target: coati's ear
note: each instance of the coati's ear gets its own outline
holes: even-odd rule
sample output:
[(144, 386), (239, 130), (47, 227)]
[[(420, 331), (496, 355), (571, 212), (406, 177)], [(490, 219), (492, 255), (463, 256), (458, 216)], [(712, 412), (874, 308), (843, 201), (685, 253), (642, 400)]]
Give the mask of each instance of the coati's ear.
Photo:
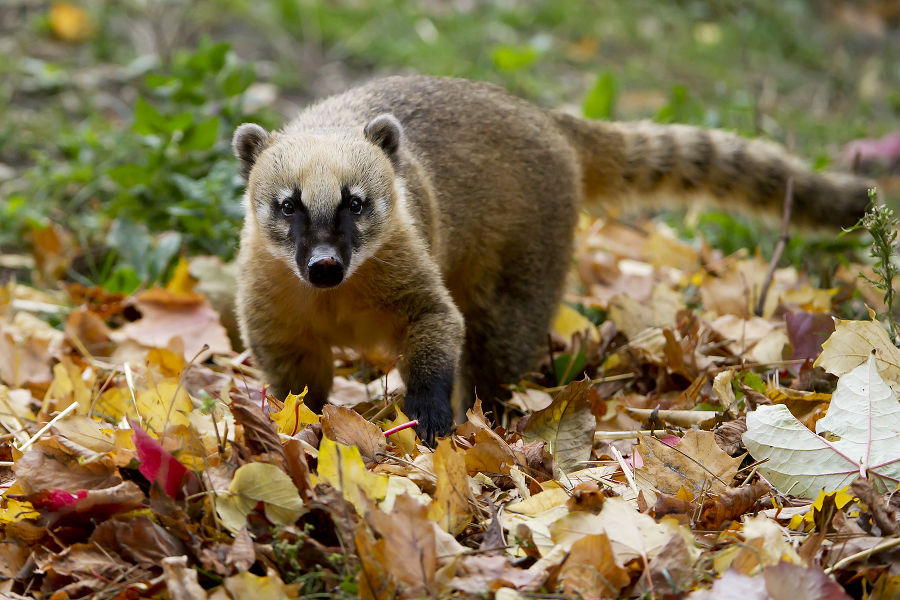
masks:
[(371, 120), (364, 128), (364, 135), (369, 141), (378, 146), (385, 152), (392, 161), (396, 160), (396, 155), (399, 148), (402, 135), (402, 127), (399, 121), (392, 115), (387, 113), (378, 116)]
[(237, 128), (233, 136), (232, 145), (235, 156), (241, 161), (241, 173), (246, 180), (252, 168), (261, 151), (263, 150), (270, 134), (262, 127), (258, 125), (250, 123), (244, 123)]

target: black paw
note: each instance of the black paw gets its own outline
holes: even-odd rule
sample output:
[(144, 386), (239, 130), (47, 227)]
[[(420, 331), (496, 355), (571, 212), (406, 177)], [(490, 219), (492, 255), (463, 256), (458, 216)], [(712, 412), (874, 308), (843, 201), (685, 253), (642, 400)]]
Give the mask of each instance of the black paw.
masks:
[(417, 434), (422, 441), (431, 448), (435, 448), (435, 438), (448, 435), (453, 425), (452, 409), (450, 405), (449, 394), (439, 394), (407, 393), (404, 403), (406, 415), (411, 419), (418, 419), (416, 430)]

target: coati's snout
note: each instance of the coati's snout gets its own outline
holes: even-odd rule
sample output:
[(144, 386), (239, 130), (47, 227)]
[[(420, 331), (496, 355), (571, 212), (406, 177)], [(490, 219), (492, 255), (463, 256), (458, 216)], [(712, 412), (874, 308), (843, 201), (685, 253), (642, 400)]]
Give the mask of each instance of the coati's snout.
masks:
[(345, 268), (343, 262), (335, 255), (337, 254), (333, 249), (325, 248), (321, 248), (316, 250), (308, 262), (306, 269), (309, 282), (316, 287), (325, 288), (336, 286), (343, 280)]

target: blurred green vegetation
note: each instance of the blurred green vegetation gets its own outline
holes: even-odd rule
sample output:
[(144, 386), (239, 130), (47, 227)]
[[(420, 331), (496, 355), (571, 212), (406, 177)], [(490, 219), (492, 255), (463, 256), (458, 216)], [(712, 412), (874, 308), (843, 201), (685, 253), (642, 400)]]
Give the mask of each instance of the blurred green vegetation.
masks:
[[(27, 253), (29, 232), (54, 224), (72, 234), (79, 258), (66, 276), (124, 291), (164, 278), (179, 253), (213, 253), (229, 259), (237, 248), (242, 183), (228, 145), (234, 126), (247, 119), (274, 127), (307, 102), (376, 75), (415, 72), (490, 80), (545, 106), (582, 112), (592, 118), (643, 118), (729, 128), (746, 135), (766, 136), (787, 144), (817, 167), (828, 165), (845, 142), (900, 129), (900, 52), (888, 22), (848, 19), (843, 11), (853, 2), (782, 0), (705, 0), (602, 2), (578, 0), (414, 0), (244, 0), (70, 1), (85, 11), (93, 26), (79, 43), (60, 41), (49, 1), (7, 0), (0, 14), (0, 48), (7, 60), (0, 62), (0, 173), (0, 249)], [(726, 250), (735, 244), (768, 246), (775, 235), (727, 215), (710, 214), (686, 234), (702, 233)], [(787, 258), (799, 262), (847, 247), (805, 238), (794, 242)]]

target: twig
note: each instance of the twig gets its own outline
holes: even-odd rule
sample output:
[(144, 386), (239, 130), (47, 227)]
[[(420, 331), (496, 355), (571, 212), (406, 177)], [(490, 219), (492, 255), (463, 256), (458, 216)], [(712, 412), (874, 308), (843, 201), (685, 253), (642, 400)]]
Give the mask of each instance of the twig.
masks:
[(884, 551), (890, 549), (900, 546), (900, 538), (890, 538), (876, 545), (869, 549), (858, 552), (842, 559), (829, 568), (825, 570), (826, 575), (830, 575), (835, 571), (841, 569), (858, 560)]
[(40, 429), (28, 440), (17, 449), (23, 453), (51, 427), (57, 422), (75, 410), (78, 406), (77, 401), (73, 401), (70, 405), (60, 412)]
[(418, 420), (412, 420), (405, 423), (398, 425), (383, 432), (384, 437), (387, 437), (393, 434), (409, 428), (414, 427), (418, 425)]
[(755, 314), (758, 316), (762, 316), (766, 298), (778, 264), (785, 248), (790, 238), (789, 226), (792, 209), (794, 185), (793, 177), (789, 177), (786, 186), (782, 222), (781, 235), (775, 248), (761, 292)]

